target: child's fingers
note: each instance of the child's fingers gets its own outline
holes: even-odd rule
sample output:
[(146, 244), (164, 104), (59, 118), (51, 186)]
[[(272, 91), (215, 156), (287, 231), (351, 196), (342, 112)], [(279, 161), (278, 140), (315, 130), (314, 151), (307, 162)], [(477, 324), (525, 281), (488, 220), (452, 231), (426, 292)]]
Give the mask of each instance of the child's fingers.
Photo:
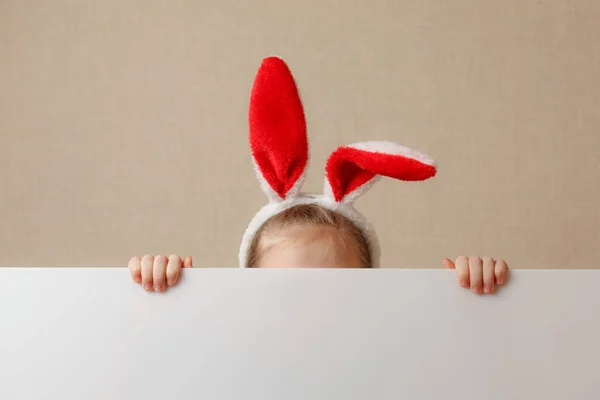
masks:
[(141, 259), (139, 256), (135, 256), (130, 259), (130, 260), (128, 264), (128, 269), (130, 270), (131, 276), (134, 282), (139, 283), (141, 282)]
[(502, 285), (505, 283), (509, 268), (505, 260), (497, 260), (494, 271), (496, 283), (498, 285)]
[(495, 261), (490, 257), (484, 257), (482, 261), (483, 261), (483, 292), (489, 294), (494, 292), (495, 266)]
[(462, 256), (457, 258), (455, 265), (456, 272), (457, 276), (460, 286), (465, 288), (469, 287), (470, 280), (469, 271), (468, 260), (466, 256)]
[(162, 292), (166, 286), (165, 278), (166, 280), (167, 258), (163, 255), (159, 255), (154, 258), (152, 277), (153, 275), (153, 280), (154, 290), (158, 292)]
[(483, 270), (482, 272), (482, 261), (480, 257), (470, 257), (468, 261), (469, 268), (470, 274), (470, 284), (472, 292), (478, 294), (482, 293)]
[(151, 291), (153, 286), (152, 284), (154, 256), (148, 254), (143, 256), (141, 260), (141, 266), (142, 284), (145, 290)]
[(167, 285), (172, 286), (176, 284), (178, 280), (182, 264), (180, 257), (176, 255), (171, 255), (168, 262), (166, 271)]
[(187, 256), (184, 261), (183, 264), (183, 268), (193, 268), (192, 262), (192, 258), (191, 256)]
[(447, 258), (444, 258), (443, 263), (444, 268), (447, 269), (455, 269), (455, 266), (453, 262)]

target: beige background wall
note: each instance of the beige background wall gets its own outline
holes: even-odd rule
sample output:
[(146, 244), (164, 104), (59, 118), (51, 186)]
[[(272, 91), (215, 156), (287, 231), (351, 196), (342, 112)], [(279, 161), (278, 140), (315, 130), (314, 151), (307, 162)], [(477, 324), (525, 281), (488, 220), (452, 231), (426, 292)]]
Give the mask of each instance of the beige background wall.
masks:
[(253, 213), (266, 201), (254, 179), (247, 143), (247, 98), (261, 58), (275, 53), (288, 61), (296, 77), (306, 107), (312, 155), (307, 189), (321, 190), (325, 157), (338, 145), (359, 140), (390, 139), (428, 153), (439, 161), (439, 177), (424, 184), (403, 184), (384, 179), (358, 205), (379, 229), (387, 267), (438, 267), (443, 256), (483, 254), (506, 258), (517, 268), (597, 268), (600, 257), (600, 185), (600, 2), (592, 0), (538, 0), (290, 1), (0, 0), (0, 266), (124, 266), (131, 255), (147, 253), (192, 254), (200, 266), (236, 266), (237, 247), (242, 233)]

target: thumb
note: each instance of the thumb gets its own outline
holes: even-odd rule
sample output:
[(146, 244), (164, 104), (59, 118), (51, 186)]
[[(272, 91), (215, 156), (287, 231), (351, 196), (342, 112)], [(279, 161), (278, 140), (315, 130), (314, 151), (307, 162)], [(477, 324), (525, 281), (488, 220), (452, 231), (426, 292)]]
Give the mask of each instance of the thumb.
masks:
[(443, 263), (445, 269), (455, 269), (455, 265), (450, 259), (446, 258), (444, 258)]
[(192, 262), (192, 258), (191, 256), (187, 256), (184, 260), (183, 264), (183, 268), (193, 268)]

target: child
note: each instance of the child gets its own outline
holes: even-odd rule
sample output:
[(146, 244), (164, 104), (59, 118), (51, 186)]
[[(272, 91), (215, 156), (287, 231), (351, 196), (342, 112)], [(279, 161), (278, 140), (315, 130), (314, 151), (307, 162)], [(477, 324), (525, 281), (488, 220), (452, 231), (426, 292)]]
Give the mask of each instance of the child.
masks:
[[(270, 57), (263, 61), (255, 80), (250, 103), (250, 144), (258, 178), (269, 201), (253, 218), (244, 234), (239, 252), (239, 266), (243, 268), (375, 268), (379, 266), (380, 251), (377, 236), (369, 222), (353, 206), (354, 201), (366, 192), (382, 176), (408, 181), (423, 181), (436, 175), (435, 162), (426, 155), (403, 146), (388, 142), (363, 142), (337, 148), (327, 161), (324, 193), (319, 195), (300, 193), (308, 161), (308, 143), (303, 109), (292, 74), (282, 59)], [(494, 293), (495, 287), (505, 282), (508, 269), (506, 262), (488, 257), (460, 257), (454, 262), (444, 258), (444, 268), (455, 269), (461, 286), (470, 288), (475, 293)], [(134, 256), (129, 263), (132, 278), (146, 289), (161, 292), (177, 283), (182, 268), (192, 268), (191, 256), (183, 260), (174, 255), (170, 257), (146, 255), (142, 258)]]

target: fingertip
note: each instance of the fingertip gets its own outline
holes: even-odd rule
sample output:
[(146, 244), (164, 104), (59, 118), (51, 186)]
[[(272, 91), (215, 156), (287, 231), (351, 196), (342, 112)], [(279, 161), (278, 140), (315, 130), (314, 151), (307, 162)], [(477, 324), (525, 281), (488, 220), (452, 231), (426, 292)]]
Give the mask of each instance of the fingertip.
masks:
[(141, 257), (138, 255), (139, 256), (135, 256), (131, 257), (128, 264), (130, 265), (135, 264), (137, 263), (138, 265), (141, 261)]
[(445, 269), (455, 269), (455, 265), (450, 259), (446, 258), (444, 258), (443, 261), (443, 265)]
[(481, 257), (479, 256), (469, 256), (471, 257), (467, 257), (467, 261), (468, 260), (470, 266), (473, 265), (482, 265), (483, 263), (483, 261)]
[(503, 285), (506, 281), (507, 276), (509, 272), (509, 268), (505, 260), (499, 260), (496, 262), (495, 271), (495, 280), (497, 285)]
[(192, 257), (191, 256), (187, 256), (184, 261), (183, 266), (183, 268), (193, 268), (192, 259)]
[(167, 275), (167, 278), (166, 283), (168, 287), (171, 287), (176, 285), (179, 279), (179, 271), (177, 271), (175, 272)]

